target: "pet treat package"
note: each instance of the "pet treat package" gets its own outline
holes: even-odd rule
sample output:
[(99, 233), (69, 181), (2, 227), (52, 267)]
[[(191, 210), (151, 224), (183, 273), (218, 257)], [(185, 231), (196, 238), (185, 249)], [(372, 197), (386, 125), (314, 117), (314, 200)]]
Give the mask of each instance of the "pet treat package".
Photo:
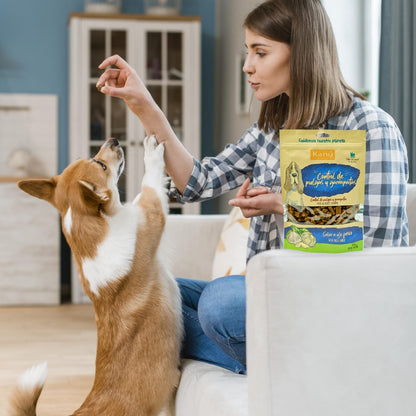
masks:
[(363, 250), (363, 215), (365, 178), (366, 134), (365, 130), (280, 130), (280, 161), (284, 215), (284, 248), (314, 252), (327, 252), (334, 253)]

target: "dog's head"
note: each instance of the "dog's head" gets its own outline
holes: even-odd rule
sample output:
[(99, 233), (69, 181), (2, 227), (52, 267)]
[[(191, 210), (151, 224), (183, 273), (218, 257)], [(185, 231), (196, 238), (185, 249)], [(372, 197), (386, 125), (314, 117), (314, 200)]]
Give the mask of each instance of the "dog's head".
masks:
[(124, 168), (124, 153), (117, 139), (108, 139), (101, 147), (95, 157), (87, 160), (81, 159), (72, 163), (60, 174), (48, 180), (40, 179), (31, 179), (18, 181), (18, 186), (24, 191), (33, 196), (45, 200), (53, 205), (63, 214), (71, 207), (71, 211), (100, 216), (102, 212), (109, 216), (116, 211), (120, 204), (117, 182)]
[(286, 191), (296, 191), (302, 194), (304, 185), (303, 184), (302, 174), (300, 169), (296, 162), (292, 161), (286, 169), (285, 176), (285, 182), (284, 186)]

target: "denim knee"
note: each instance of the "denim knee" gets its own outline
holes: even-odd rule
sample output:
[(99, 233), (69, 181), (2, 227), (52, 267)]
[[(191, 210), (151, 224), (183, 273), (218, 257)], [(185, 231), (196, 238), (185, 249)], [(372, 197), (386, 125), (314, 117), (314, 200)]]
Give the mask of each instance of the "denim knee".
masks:
[(205, 288), (201, 295), (198, 305), (198, 317), (202, 328), (206, 334), (217, 342), (225, 343), (245, 341), (245, 324), (246, 304), (245, 281), (244, 276), (229, 276), (217, 279), (209, 283)]

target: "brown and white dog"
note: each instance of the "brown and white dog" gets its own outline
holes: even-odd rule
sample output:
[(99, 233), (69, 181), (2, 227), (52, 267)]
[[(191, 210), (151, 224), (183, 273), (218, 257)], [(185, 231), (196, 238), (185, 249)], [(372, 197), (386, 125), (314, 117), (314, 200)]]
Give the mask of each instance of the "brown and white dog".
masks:
[[(145, 173), (142, 184), (142, 193), (137, 196), (133, 203), (121, 205), (117, 188), (117, 181), (124, 167), (124, 157), (122, 149), (116, 139), (109, 139), (94, 158), (87, 160), (78, 160), (70, 165), (59, 175), (49, 180), (22, 180), (17, 185), (26, 192), (49, 202), (61, 212), (63, 231), (73, 253), (83, 287), (93, 303), (97, 330), (96, 372), (92, 389), (82, 405), (73, 415), (150, 416), (157, 415), (163, 410), (168, 414), (173, 414), (175, 390), (180, 378), (179, 359), (182, 328), (180, 298), (177, 284), (164, 265), (159, 249), (168, 210), (168, 201), (165, 184), (164, 169), (164, 147), (152, 136), (145, 140)], [(11, 416), (35, 415), (36, 404), (46, 377), (46, 365), (39, 365), (29, 370), (23, 375), (11, 401)]]

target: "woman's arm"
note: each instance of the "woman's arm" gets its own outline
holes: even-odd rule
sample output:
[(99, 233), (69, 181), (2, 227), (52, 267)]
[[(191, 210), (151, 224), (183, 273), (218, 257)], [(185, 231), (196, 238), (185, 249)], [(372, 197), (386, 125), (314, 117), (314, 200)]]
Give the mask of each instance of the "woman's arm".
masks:
[[(98, 68), (103, 69), (107, 68), (105, 72), (101, 75), (97, 83), (97, 88), (103, 93), (115, 97), (123, 99), (128, 107), (141, 121), (148, 136), (155, 135), (159, 143), (163, 143), (165, 148), (165, 157), (166, 171), (172, 179), (176, 186), (179, 192), (183, 193), (189, 181), (194, 165), (193, 158), (176, 136), (165, 115), (158, 106), (142, 81), (134, 69), (124, 60), (118, 54), (105, 59)], [(116, 67), (109, 68), (111, 65)]]

